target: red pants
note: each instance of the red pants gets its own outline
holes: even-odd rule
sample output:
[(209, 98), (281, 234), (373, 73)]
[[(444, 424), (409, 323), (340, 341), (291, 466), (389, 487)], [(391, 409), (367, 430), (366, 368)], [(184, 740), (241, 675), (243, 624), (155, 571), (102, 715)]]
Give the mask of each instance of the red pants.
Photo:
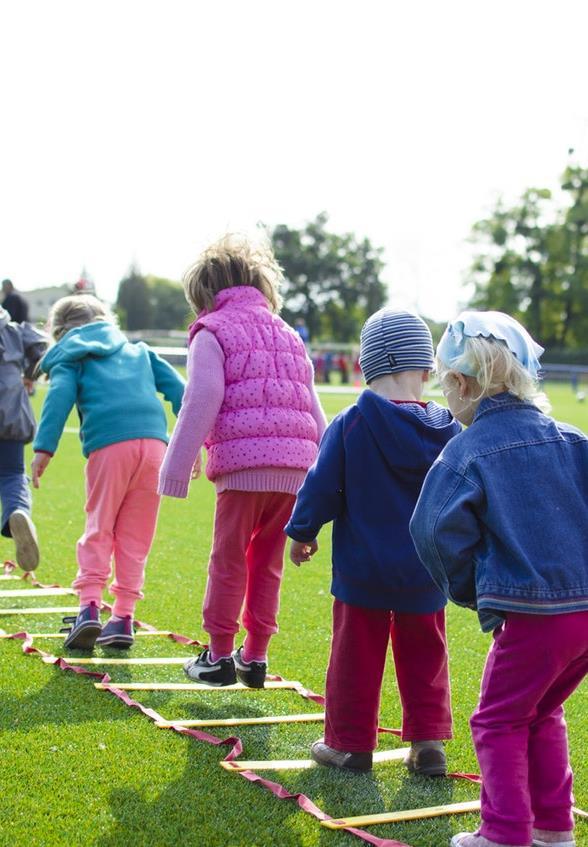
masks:
[(274, 492), (256, 492), (225, 490), (218, 495), (216, 506), (213, 545), (210, 557), (208, 579), (203, 609), (203, 626), (210, 636), (210, 647), (214, 658), (230, 655), (235, 635), (239, 630), (239, 617), (243, 606), (243, 625), (247, 632), (244, 649), (245, 661), (264, 659), (271, 636), (278, 631), (277, 618), (286, 536), (283, 529), (290, 517), (295, 500), (294, 495)]
[(335, 599), (333, 609), (333, 634), (326, 686), (325, 742), (334, 749), (351, 752), (373, 751), (376, 747), (381, 687), (389, 638), (391, 641), (403, 713), (402, 738), (408, 740), (438, 740), (452, 738), (452, 725), (444, 611), (428, 614), (407, 614), (350, 605)]
[(530, 844), (532, 827), (561, 832), (572, 831), (574, 824), (572, 812), (572, 772), (569, 764), (567, 736), (563, 704), (588, 673), (588, 611), (547, 616), (508, 613), (505, 625), (496, 631), (483, 676), (480, 701), (471, 720), (472, 733), (483, 781), (481, 797), (482, 835), (498, 843)]

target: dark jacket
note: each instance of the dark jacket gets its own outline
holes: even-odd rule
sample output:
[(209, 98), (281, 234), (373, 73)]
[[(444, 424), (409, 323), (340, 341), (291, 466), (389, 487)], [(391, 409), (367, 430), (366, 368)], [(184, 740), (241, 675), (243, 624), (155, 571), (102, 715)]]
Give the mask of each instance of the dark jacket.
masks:
[(361, 394), (357, 403), (340, 413), (327, 428), (320, 445), (318, 457), (299, 492), (292, 517), (285, 532), (297, 541), (310, 541), (315, 539), (322, 525), (333, 520), (333, 577), (331, 591), (336, 598), (353, 605), (414, 613), (430, 613), (443, 607), (446, 601), (420, 562), (409, 534), (408, 525), (426, 473), (447, 441), (462, 429), (448, 411), (431, 401), (425, 408), (416, 404), (398, 405), (377, 395), (369, 389)]
[(9, 440), (27, 443), (32, 440), (35, 429), (35, 421), (27, 393), (23, 384), (23, 375), (32, 380), (37, 363), (47, 348), (48, 339), (44, 334), (29, 324), (18, 324), (11, 321), (9, 313), (0, 307), (0, 440)]
[(11, 320), (17, 323), (28, 321), (29, 305), (27, 301), (22, 295), (15, 291), (11, 291), (5, 298), (1, 306), (9, 313)]
[(551, 615), (588, 609), (588, 439), (577, 428), (557, 422), (534, 406), (505, 393), (481, 401), (472, 425), (445, 448), (427, 476), (410, 528), (420, 557), (441, 590), (459, 605), (477, 608), (482, 629), (488, 632), (502, 622), (506, 611)]

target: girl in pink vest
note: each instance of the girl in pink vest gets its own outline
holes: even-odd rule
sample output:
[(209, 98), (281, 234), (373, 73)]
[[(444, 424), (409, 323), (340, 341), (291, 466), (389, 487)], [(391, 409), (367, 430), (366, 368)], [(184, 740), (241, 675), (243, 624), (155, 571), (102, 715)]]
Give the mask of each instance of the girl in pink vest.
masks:
[[(267, 669), (267, 649), (271, 636), (277, 632), (277, 615), (286, 536), (283, 531), (308, 468), (313, 463), (326, 421), (313, 385), (313, 369), (300, 336), (277, 315), (281, 305), (279, 288), (283, 275), (268, 245), (256, 246), (240, 236), (228, 235), (206, 250), (184, 276), (186, 295), (198, 318), (189, 329), (188, 382), (178, 420), (160, 474), (160, 494), (182, 498), (187, 496), (190, 478), (200, 474), (200, 448), (204, 443), (208, 453), (206, 472), (217, 492), (213, 540), (203, 612), (203, 627), (209, 634), (209, 647), (185, 664), (185, 672), (191, 679), (218, 687), (239, 681), (250, 687), (263, 687)], [(243, 606), (242, 622), (247, 634), (242, 648), (233, 648)]]

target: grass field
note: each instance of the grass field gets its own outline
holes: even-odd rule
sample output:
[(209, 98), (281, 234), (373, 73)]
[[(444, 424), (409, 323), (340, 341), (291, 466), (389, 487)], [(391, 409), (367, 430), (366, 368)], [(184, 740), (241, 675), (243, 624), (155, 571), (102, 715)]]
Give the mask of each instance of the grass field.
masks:
[[(148, 719), (94, 688), (91, 680), (65, 673), (21, 653), (20, 643), (0, 641), (0, 846), (85, 844), (99, 847), (191, 845), (198, 847), (335, 847), (362, 843), (351, 835), (323, 830), (315, 819), (234, 774), (227, 774), (217, 764), (230, 748), (218, 748), (156, 728)], [(141, 620), (205, 640), (200, 621), (214, 502), (213, 486), (201, 479), (193, 485), (187, 501), (165, 498), (160, 514), (159, 529), (147, 570), (146, 598), (137, 611)], [(331, 816), (345, 816), (476, 799), (478, 787), (464, 781), (411, 779), (400, 763), (378, 764), (371, 774), (356, 776), (325, 769), (264, 773), (293, 792), (303, 792)], [(299, 569), (286, 564), (279, 634), (271, 644), (271, 670), (322, 693), (330, 639), (329, 530), (322, 532), (320, 552), (312, 563)], [(75, 573), (75, 543), (84, 526), (83, 461), (76, 433), (66, 433), (35, 497), (35, 514), (44, 556), (37, 575), (43, 581), (69, 585)], [(451, 607), (448, 618), (456, 738), (446, 746), (452, 771), (477, 771), (467, 720), (475, 704), (489, 637), (479, 632), (474, 614)], [(320, 708), (287, 691), (210, 692), (139, 692), (136, 697), (168, 719), (245, 716), (316, 711)], [(220, 738), (238, 733), (244, 744), (243, 758), (307, 758), (309, 744), (322, 734), (319, 723), (210, 730)], [(451, 833), (477, 826), (477, 815), (374, 827), (373, 834), (406, 842), (414, 847), (446, 847)], [(588, 808), (588, 693), (585, 686), (570, 699), (567, 709), (578, 806)], [(549, 389), (555, 416), (588, 430), (588, 404), (580, 405), (567, 385)], [(113, 680), (184, 681), (181, 667), (112, 668)], [(0, 617), (0, 626), (9, 631), (58, 631), (59, 616), (21, 617)], [(131, 653), (136, 656), (189, 656), (191, 650), (159, 639), (138, 639)], [(392, 667), (387, 668), (380, 723), (397, 727), (400, 715)], [(330, 416), (353, 399), (341, 395), (326, 395), (323, 403)], [(578, 824), (577, 843), (588, 847), (588, 820)], [(400, 746), (400, 740), (384, 734), (379, 749)], [(0, 607), (31, 605), (27, 600), (0, 599)], [(12, 549), (6, 539), (0, 539), (0, 556), (11, 557)], [(46, 641), (38, 646), (57, 652), (62, 643)], [(63, 598), (46, 598), (46, 605), (60, 605)], [(44, 392), (39, 391), (34, 403), (39, 407)], [(16, 584), (5, 581), (0, 588), (13, 588)]]

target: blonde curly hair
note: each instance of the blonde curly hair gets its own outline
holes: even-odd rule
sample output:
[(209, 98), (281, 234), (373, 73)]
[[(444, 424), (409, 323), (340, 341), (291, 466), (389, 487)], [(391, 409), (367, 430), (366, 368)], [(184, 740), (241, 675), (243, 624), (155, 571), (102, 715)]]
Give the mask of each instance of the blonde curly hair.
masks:
[(116, 325), (116, 319), (107, 305), (103, 303), (94, 296), (78, 294), (64, 297), (55, 302), (50, 310), (47, 325), (47, 330), (52, 336), (56, 342), (71, 329), (98, 321), (107, 321)]
[[(441, 387), (452, 374), (459, 373), (473, 374), (480, 387), (480, 393), (474, 402), (505, 390), (524, 401), (532, 403), (547, 414), (552, 408), (545, 393), (541, 391), (537, 381), (517, 359), (504, 342), (490, 337), (466, 337), (463, 355), (450, 368), (437, 357), (436, 364), (436, 374)], [(464, 371), (461, 370), (460, 365), (464, 366)]]
[(183, 279), (186, 298), (196, 314), (214, 309), (214, 296), (224, 289), (237, 286), (251, 286), (257, 288), (266, 298), (273, 312), (279, 313), (282, 303), (280, 289), (284, 273), (275, 258), (269, 240), (266, 238), (253, 242), (244, 235), (230, 232), (208, 247), (185, 273)]

